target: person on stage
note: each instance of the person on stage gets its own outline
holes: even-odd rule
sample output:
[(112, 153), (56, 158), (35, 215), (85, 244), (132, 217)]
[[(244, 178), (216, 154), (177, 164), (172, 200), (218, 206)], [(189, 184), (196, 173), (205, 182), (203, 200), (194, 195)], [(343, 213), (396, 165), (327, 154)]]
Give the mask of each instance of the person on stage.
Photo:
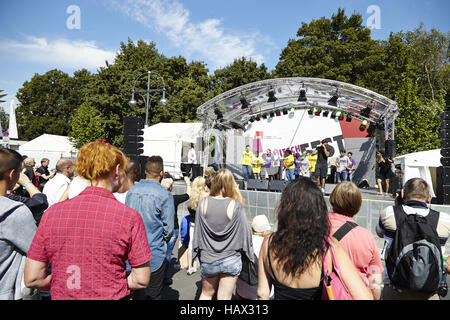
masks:
[(258, 151), (253, 158), (252, 162), (252, 166), (253, 178), (256, 179), (261, 179), (261, 168), (264, 164), (264, 160), (260, 157)]
[(274, 176), (276, 180), (281, 180), (282, 170), (281, 159), (280, 152), (276, 149), (274, 149), (273, 152), (274, 159), (273, 164), (274, 169), (273, 169), (275, 173)]
[(324, 140), (321, 141), (321, 145), (316, 148), (317, 152), (317, 161), (314, 174), (316, 178), (316, 184), (320, 187), (321, 187), (322, 192), (325, 193), (325, 181), (327, 176), (328, 170), (328, 164), (327, 160), (330, 155), (330, 149), (328, 146), (328, 141), (324, 139)]
[(314, 175), (316, 163), (317, 163), (317, 150), (307, 150), (307, 154), (306, 158), (310, 163), (310, 167), (309, 172), (311, 179), (315, 179)]
[(197, 164), (196, 154), (193, 143), (191, 143), (190, 146), (190, 148), (188, 152), (188, 164), (186, 168), (186, 176), (189, 176), (191, 172), (192, 168), (194, 164)]
[(248, 183), (249, 178), (253, 177), (252, 176), (252, 163), (254, 156), (250, 149), (250, 145), (247, 145), (245, 151), (243, 151), (242, 156), (242, 169), (244, 178)]
[(309, 178), (310, 176), (310, 170), (311, 166), (310, 161), (308, 161), (306, 153), (304, 153), (301, 155), (300, 168), (300, 176), (306, 177)]
[(391, 169), (391, 165), (394, 161), (391, 158), (385, 157), (385, 155), (378, 151), (377, 154), (378, 175), (377, 182), (379, 189), (379, 195), (383, 195), (382, 181), (385, 180), (386, 192), (385, 194), (388, 195), (389, 189), (389, 184), (390, 180), (393, 176), (393, 173)]
[(289, 149), (285, 151), (284, 166), (285, 164), (286, 173), (286, 177), (288, 181), (291, 181), (295, 179), (294, 175), (295, 163), (294, 158), (291, 151)]
[(353, 156), (352, 152), (348, 152), (348, 157), (350, 161), (350, 165), (347, 168), (348, 176), (348, 180), (351, 182), (353, 182), (353, 176), (356, 169), (356, 160), (351, 156)]
[(269, 180), (273, 180), (275, 175), (279, 169), (274, 167), (275, 156), (272, 154), (271, 149), (267, 149), (265, 153), (261, 156), (264, 162), (263, 169), (263, 174), (265, 178), (266, 173)]

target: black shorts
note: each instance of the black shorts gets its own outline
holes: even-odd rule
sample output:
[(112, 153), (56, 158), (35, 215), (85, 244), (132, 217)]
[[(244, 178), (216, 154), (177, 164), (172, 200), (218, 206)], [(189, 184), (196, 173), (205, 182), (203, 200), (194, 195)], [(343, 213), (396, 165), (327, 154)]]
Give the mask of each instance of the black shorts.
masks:
[(394, 175), (391, 170), (390, 170), (383, 172), (379, 171), (378, 174), (378, 179), (384, 180), (393, 178)]
[(314, 174), (314, 176), (319, 177), (324, 179), (327, 178), (328, 172), (328, 167), (327, 163), (316, 163)]

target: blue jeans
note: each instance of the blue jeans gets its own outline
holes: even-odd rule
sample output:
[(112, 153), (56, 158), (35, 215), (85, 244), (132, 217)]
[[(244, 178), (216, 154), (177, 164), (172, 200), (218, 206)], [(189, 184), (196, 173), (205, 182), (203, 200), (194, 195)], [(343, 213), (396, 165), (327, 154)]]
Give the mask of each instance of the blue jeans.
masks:
[(291, 181), (295, 179), (294, 173), (294, 169), (286, 169), (286, 177), (288, 181)]
[(353, 171), (349, 174), (348, 175), (349, 181), (352, 182), (353, 180), (354, 171)]
[(242, 165), (242, 169), (244, 177), (244, 178), (247, 182), (253, 175), (252, 168), (250, 165)]
[(172, 236), (170, 240), (167, 244), (167, 253), (166, 258), (167, 264), (166, 262), (165, 269), (164, 278), (169, 278), (169, 272), (172, 254), (173, 249), (175, 245), (177, 242), (179, 231), (179, 229), (174, 229)]
[(201, 263), (201, 274), (202, 278), (214, 278), (220, 274), (224, 274), (235, 277), (239, 276), (242, 268), (242, 261), (240, 255), (234, 255), (229, 257), (228, 257), (215, 261), (211, 263)]
[(343, 170), (345, 171), (340, 172), (336, 172), (336, 183), (339, 183), (341, 181), (347, 181), (347, 171)]

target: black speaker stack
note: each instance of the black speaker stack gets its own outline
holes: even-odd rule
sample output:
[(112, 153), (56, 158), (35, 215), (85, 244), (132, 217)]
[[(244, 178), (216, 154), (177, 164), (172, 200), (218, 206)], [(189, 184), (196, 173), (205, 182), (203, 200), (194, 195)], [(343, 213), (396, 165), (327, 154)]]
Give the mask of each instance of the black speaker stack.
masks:
[(437, 169), (437, 190), (436, 194), (438, 202), (445, 204), (450, 204), (450, 106), (447, 106), (444, 111), (441, 115), (441, 135), (442, 139), (441, 146), (441, 157), (440, 161), (442, 166)]

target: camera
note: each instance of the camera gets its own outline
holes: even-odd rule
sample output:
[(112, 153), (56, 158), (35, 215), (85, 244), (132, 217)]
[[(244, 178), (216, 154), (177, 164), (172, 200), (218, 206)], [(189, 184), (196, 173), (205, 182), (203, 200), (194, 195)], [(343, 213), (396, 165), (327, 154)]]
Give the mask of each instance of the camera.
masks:
[(396, 196), (395, 199), (395, 204), (396, 206), (403, 205), (404, 201), (402, 197), (402, 189), (400, 188), (395, 191)]

